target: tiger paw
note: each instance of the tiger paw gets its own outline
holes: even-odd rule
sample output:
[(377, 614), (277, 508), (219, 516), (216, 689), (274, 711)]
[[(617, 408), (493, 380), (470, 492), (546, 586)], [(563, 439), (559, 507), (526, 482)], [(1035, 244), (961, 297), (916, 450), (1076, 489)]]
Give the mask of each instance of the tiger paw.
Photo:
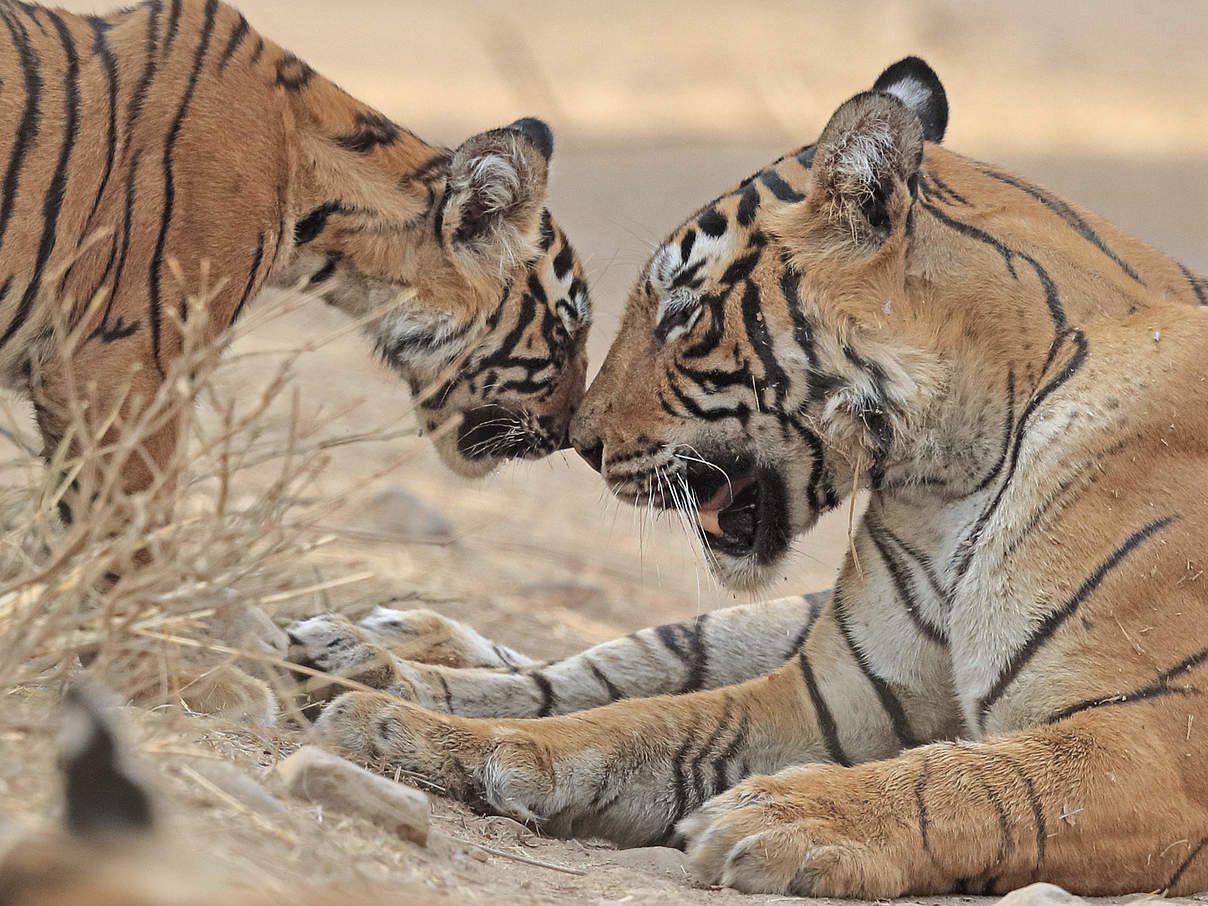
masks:
[(427, 609), (400, 610), (378, 605), (358, 622), (360, 628), (378, 637), (382, 644), (388, 645), (397, 657), (412, 662), (455, 668), (485, 667), (492, 668), (514, 668), (532, 663), (530, 659), (505, 646), (492, 642), (467, 625)]
[(703, 883), (732, 887), (744, 892), (788, 894), (798, 896), (882, 898), (900, 895), (908, 886), (901, 859), (890, 858), (891, 844), (880, 835), (886, 826), (870, 813), (870, 802), (846, 797), (838, 768), (818, 767), (772, 776), (752, 778), (713, 799), (679, 825), (694, 872)]
[[(341, 614), (329, 613), (292, 623), (287, 628), (289, 643), (288, 659), (299, 666), (341, 677), (361, 686), (385, 690), (401, 698), (415, 701), (417, 697), (414, 679), (402, 675), (399, 664), (391, 655), (366, 639), (363, 631)], [(310, 701), (324, 701), (348, 688), (348, 684), (325, 680), (308, 673), (302, 679)]]
[(507, 816), (538, 825), (553, 809), (554, 777), (548, 754), (523, 731), (495, 727), (488, 721), (464, 719), (433, 713), (384, 693), (347, 693), (327, 704), (314, 726), (321, 741), (388, 774), (398, 773), (413, 781), (465, 802), (483, 812)]

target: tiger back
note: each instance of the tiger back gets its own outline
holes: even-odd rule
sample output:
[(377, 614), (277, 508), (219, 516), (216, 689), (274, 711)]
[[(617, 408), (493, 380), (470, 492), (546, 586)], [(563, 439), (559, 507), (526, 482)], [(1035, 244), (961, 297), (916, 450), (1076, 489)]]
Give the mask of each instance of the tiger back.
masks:
[[(180, 354), (186, 319), (202, 317), (201, 339), (219, 338), (266, 286), (304, 289), (360, 319), (388, 364), (416, 389), (449, 379), (472, 353), (498, 348), (510, 328), (523, 330), (553, 317), (560, 335), (530, 356), (559, 361), (537, 381), (428, 406), (429, 427), (486, 403), (503, 408), (524, 440), (493, 455), (466, 456), (456, 442), (440, 447), (447, 463), (477, 475), (507, 455), (541, 455), (563, 445), (567, 423), (583, 389), (583, 343), (590, 316), (586, 287), (574, 251), (543, 207), (553, 138), (546, 124), (532, 118), (476, 135), (453, 150), (429, 144), (343, 92), (293, 55), (258, 34), (237, 10), (217, 0), (154, 0), (101, 18), (4, 0), (0, 5), (0, 76), (6, 89), (0, 124), (11, 140), (0, 162), (0, 380), (32, 396), (48, 457), (68, 435), (76, 397), (85, 397), (91, 425), (112, 441), (147, 408)], [(170, 458), (177, 439), (172, 418), (147, 429), (138, 450), (120, 462), (125, 490), (145, 490)]]

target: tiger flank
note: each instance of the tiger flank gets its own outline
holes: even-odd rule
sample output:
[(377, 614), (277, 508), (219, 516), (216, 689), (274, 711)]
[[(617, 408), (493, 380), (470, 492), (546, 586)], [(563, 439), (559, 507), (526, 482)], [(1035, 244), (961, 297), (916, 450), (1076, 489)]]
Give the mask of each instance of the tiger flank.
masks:
[[(948, 107), (941, 83), (922, 60), (906, 58), (837, 109), (816, 143), (791, 152), (700, 209), (656, 250), (629, 297), (620, 332), (572, 427), (573, 443), (621, 498), (685, 512), (715, 574), (738, 588), (765, 582), (794, 540), (861, 486), (871, 495), (830, 598), (738, 608), (640, 634), (549, 667), (424, 668), (393, 662), (383, 681), (428, 709), (384, 693), (354, 692), (332, 700), (317, 723), (332, 744), (430, 780), (452, 794), (559, 834), (684, 846), (700, 881), (754, 891), (871, 898), (962, 891), (1002, 891), (1045, 880), (1082, 894), (1187, 893), (1208, 888), (1208, 756), (1199, 735), (1208, 723), (1208, 599), (1200, 578), (1208, 519), (1208, 306), (1208, 281), (1100, 219), (1024, 179), (943, 149)], [(314, 625), (292, 630), (305, 648)]]
[[(160, 478), (178, 440), (174, 420), (164, 418), (129, 448), (116, 442), (155, 397), (182, 351), (185, 321), (205, 316), (198, 333), (210, 342), (223, 333), (266, 286), (302, 288), (361, 320), (383, 358), (422, 398), (420, 426), (432, 432), (444, 462), (464, 474), (481, 475), (505, 457), (537, 457), (564, 446), (569, 419), (584, 390), (584, 340), (591, 312), (582, 270), (567, 240), (544, 207), (552, 136), (546, 124), (530, 118), (473, 136), (454, 150), (431, 145), (354, 99), (293, 55), (258, 35), (238, 11), (217, 0), (152, 0), (102, 18), (78, 16), (26, 3), (1, 0), (0, 16), (7, 39), (0, 65), (5, 97), (0, 120), (11, 141), (0, 165), (0, 380), (32, 397), (48, 458), (61, 444), (77, 453), (70, 417), (82, 407), (128, 492), (147, 490)], [(188, 297), (204, 298), (201, 315)]]

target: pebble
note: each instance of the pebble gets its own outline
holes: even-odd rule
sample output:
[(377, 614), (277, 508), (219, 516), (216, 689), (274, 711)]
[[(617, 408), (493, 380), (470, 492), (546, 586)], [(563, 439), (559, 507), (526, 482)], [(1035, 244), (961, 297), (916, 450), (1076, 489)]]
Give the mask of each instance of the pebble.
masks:
[(315, 746), (304, 746), (277, 765), (275, 773), (288, 791), (294, 796), (346, 815), (363, 817), (403, 838), (422, 845), (427, 843), (430, 810), (428, 798), (423, 792), (374, 774), (346, 760)]

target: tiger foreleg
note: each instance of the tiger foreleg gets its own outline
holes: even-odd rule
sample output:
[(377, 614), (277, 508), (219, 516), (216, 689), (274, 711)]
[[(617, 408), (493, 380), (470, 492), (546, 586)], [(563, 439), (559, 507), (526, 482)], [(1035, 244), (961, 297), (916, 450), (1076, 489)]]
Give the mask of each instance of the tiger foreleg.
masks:
[[(427, 611), (393, 611), (380, 607), (359, 622), (359, 631), (345, 621), (331, 621), (328, 630), (340, 626), (366, 640), (372, 638), (406, 662), (395, 666), (414, 692), (406, 697), (431, 710), (471, 717), (526, 718), (572, 713), (626, 699), (696, 691), (743, 682), (775, 669), (797, 650), (828, 599), (829, 591), (713, 611), (689, 621), (646, 629), (561, 660), (536, 664), (512, 651), (485, 640), (470, 628)], [(350, 645), (331, 645), (330, 632), (308, 633), (299, 627), (297, 637), (312, 639), (307, 659), (318, 667), (335, 659), (347, 660)], [(470, 652), (483, 666), (501, 669), (459, 669), (444, 657), (455, 649)]]
[(1185, 710), (1170, 721), (1113, 723), (1092, 711), (1050, 726), (979, 743), (942, 743), (915, 749), (891, 760), (852, 767), (808, 766), (747, 780), (712, 801), (681, 824), (690, 859), (700, 880), (753, 892), (773, 892), (809, 896), (878, 898), (966, 891), (1004, 892), (1041, 879), (1081, 894), (1107, 895), (1143, 891), (1194, 892), (1208, 887), (1208, 806), (1204, 797), (1206, 778), (1190, 778), (1180, 718), (1185, 722)]
[[(400, 771), (487, 810), (534, 822), (551, 834), (604, 836), (626, 846), (676, 841), (675, 824), (713, 796), (752, 774), (772, 772), (796, 763), (836, 760), (846, 763), (895, 754), (902, 746), (878, 697), (845, 645), (829, 611), (819, 617), (807, 650), (768, 675), (736, 685), (679, 695), (627, 700), (570, 715), (533, 720), (489, 720), (440, 715), (380, 694), (350, 693), (332, 701), (315, 726), (326, 742), (391, 771)], [(929, 708), (912, 716), (920, 731), (936, 722)], [(820, 665), (816, 674), (810, 666), (811, 657)]]

